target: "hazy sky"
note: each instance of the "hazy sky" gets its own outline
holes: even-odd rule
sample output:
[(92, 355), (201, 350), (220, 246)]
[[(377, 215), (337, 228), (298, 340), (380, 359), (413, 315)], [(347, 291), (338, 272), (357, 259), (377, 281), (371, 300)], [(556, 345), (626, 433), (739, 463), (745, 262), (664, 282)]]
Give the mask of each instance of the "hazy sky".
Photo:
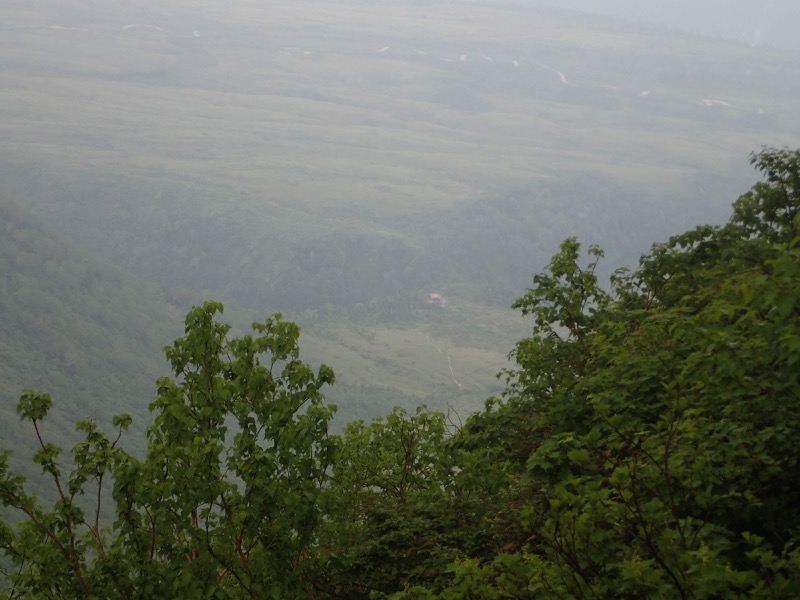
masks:
[(660, 24), (689, 31), (703, 35), (731, 39), (756, 45), (773, 45), (800, 51), (800, 0), (517, 0), (529, 4), (538, 4), (624, 17), (634, 20)]

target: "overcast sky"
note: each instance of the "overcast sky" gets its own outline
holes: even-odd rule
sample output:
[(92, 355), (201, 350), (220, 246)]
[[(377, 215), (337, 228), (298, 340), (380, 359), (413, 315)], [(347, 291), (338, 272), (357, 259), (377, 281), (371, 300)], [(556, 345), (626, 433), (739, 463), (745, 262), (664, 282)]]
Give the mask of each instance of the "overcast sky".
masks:
[(517, 0), (529, 4), (536, 4), (594, 12), (669, 26), (708, 36), (731, 39), (755, 45), (772, 45), (791, 49), (800, 52), (800, 0)]

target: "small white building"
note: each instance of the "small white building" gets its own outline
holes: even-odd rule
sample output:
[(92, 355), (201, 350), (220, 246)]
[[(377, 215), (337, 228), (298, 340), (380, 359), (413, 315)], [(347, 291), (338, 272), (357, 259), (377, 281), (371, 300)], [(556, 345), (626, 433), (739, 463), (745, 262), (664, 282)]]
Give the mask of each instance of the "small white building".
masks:
[(427, 296), (427, 304), (442, 307), (446, 306), (446, 298), (438, 293), (429, 293)]

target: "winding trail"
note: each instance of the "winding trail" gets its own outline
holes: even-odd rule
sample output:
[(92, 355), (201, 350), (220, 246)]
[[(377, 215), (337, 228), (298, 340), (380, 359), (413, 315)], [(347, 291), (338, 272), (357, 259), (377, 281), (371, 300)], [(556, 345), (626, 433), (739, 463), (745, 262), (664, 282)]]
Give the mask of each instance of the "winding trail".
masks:
[[(457, 380), (455, 376), (451, 358), (448, 353), (447, 359), (449, 371), (452, 379), (460, 391), (463, 389), (462, 384)], [(426, 335), (426, 339), (430, 345), (434, 347), (440, 354), (444, 354), (442, 350), (431, 340), (429, 335)]]

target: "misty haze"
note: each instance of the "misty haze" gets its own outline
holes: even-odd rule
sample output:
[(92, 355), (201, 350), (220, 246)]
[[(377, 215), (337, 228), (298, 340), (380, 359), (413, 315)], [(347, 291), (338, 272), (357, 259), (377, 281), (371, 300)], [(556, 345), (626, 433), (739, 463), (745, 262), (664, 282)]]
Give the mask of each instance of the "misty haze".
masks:
[[(143, 457), (156, 380), (170, 371), (161, 349), (189, 330), (183, 315), (206, 300), (221, 301), (237, 338), (277, 311), (301, 328), (302, 359), (315, 369), (330, 364), (337, 381), (323, 393), (337, 408), (331, 429), (422, 406), (444, 413), (455, 431), (490, 398), (517, 394), (502, 371), (519, 369), (520, 340), (546, 335), (518, 310), (536, 315), (542, 306), (523, 302), (535, 274), (544, 272), (567, 238), (577, 237), (583, 267), (593, 262), (586, 250), (597, 244), (605, 254), (591, 270), (605, 290), (616, 268), (636, 269), (642, 255), (700, 224), (722, 225), (731, 217), (731, 204), (769, 171), (753, 158), (766, 149), (800, 147), (800, 18), (797, 2), (580, 0), (386, 1), (133, 1), (4, 0), (0, 13), (0, 436), (19, 462), (37, 446), (15, 411), (21, 392), (30, 388), (51, 392), (54, 402), (48, 429), (65, 448), (77, 439), (73, 422), (90, 414), (104, 426), (119, 411), (134, 415), (129, 447)], [(521, 549), (530, 541), (497, 536), (474, 544)], [(548, 332), (553, 340), (580, 338), (566, 323)], [(603, 303), (594, 298), (580, 306), (590, 311)]]

